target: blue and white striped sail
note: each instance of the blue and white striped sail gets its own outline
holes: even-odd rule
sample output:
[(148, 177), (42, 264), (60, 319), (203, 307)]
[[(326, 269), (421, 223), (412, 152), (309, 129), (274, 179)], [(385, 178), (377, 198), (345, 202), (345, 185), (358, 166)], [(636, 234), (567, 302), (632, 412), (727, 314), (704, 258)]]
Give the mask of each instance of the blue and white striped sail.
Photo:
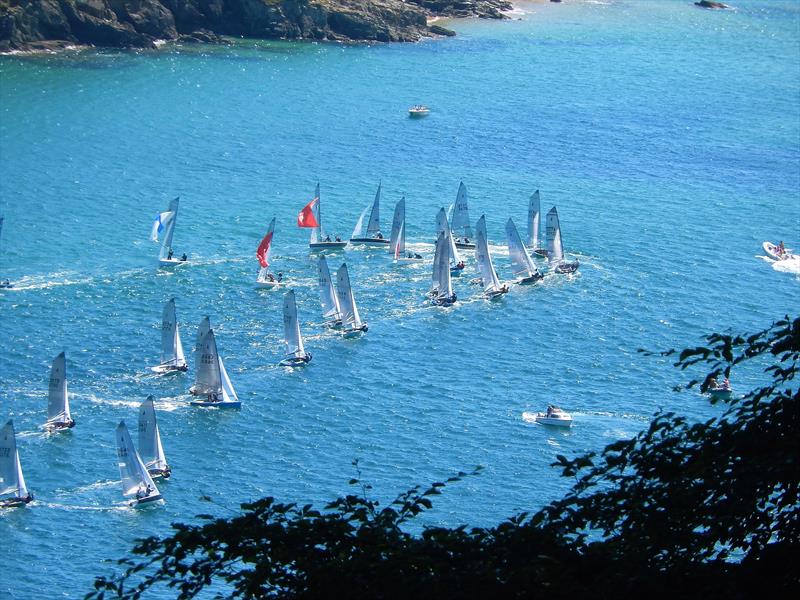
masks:
[(363, 325), (353, 294), (346, 264), (344, 262), (337, 271), (337, 281), (336, 288), (337, 296), (342, 313), (342, 322), (345, 329), (360, 329)]
[(159, 259), (163, 259), (167, 258), (172, 243), (179, 205), (179, 198), (174, 198), (169, 205), (168, 210), (157, 215), (153, 223), (151, 233), (151, 240), (157, 242), (161, 235), (161, 246), (159, 254)]
[(537, 189), (531, 196), (529, 200), (527, 224), (528, 226), (528, 246), (534, 249), (539, 248), (540, 218), (540, 193)]
[(337, 321), (341, 321), (342, 317), (342, 313), (337, 295), (326, 260), (325, 255), (320, 255), (318, 263), (320, 299), (323, 311), (323, 316), (326, 320)]
[(405, 200), (404, 197), (396, 204), (394, 211), (389, 249), (395, 259), (401, 258), (405, 252)]
[(478, 221), (476, 227), (476, 242), (475, 255), (479, 273), (482, 280), (485, 292), (490, 293), (501, 291), (501, 286), (489, 254), (486, 230), (485, 217), (482, 215)]
[(296, 358), (305, 358), (306, 354), (298, 322), (295, 292), (291, 290), (284, 295), (283, 310), (284, 338), (287, 349), (287, 355)]
[(123, 495), (127, 497), (135, 497), (140, 501), (160, 496), (158, 489), (133, 444), (128, 430), (123, 419), (116, 428), (117, 457), (122, 483)]
[(16, 498), (23, 499), (29, 496), (21, 466), (15, 436), (13, 421), (9, 420), (0, 431), (0, 496), (10, 495), (12, 499)]
[(48, 389), (48, 418), (45, 426), (56, 426), (62, 424), (68, 424), (72, 421), (71, 416), (68, 398), (65, 353), (61, 352), (54, 360), (51, 368)]
[(564, 257), (562, 240), (558, 214), (556, 207), (554, 205), (546, 215), (546, 238), (548, 262), (556, 264), (564, 261)]
[(147, 470), (162, 473), (169, 469), (163, 448), (155, 412), (153, 395), (149, 397), (140, 404), (138, 426), (138, 443), (140, 456)]
[(453, 210), (451, 227), (453, 235), (457, 237), (471, 238), (473, 237), (468, 209), (467, 190), (463, 182), (460, 182)]
[(523, 244), (513, 220), (509, 218), (506, 224), (506, 233), (510, 258), (512, 265), (512, 270), (515, 275), (524, 278), (528, 278), (539, 273)]

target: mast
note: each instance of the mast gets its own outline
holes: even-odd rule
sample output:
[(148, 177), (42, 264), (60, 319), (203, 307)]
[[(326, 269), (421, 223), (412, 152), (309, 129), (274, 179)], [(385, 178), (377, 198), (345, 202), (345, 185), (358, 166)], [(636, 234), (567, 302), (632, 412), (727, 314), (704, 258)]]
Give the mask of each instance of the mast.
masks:
[(535, 249), (539, 246), (540, 214), (540, 193), (537, 189), (531, 196), (529, 200), (528, 213), (528, 245)]
[(315, 207), (315, 215), (318, 225), (317, 227), (312, 228), (310, 243), (315, 243), (318, 241), (323, 241), (325, 238), (325, 234), (323, 228), (321, 216), (321, 207), (320, 186), (318, 182), (315, 188), (315, 192), (314, 196), (317, 201)]
[(65, 422), (69, 422), (71, 418), (69, 407), (67, 387), (65, 353), (61, 352), (53, 361), (50, 374), (48, 389), (48, 423)]

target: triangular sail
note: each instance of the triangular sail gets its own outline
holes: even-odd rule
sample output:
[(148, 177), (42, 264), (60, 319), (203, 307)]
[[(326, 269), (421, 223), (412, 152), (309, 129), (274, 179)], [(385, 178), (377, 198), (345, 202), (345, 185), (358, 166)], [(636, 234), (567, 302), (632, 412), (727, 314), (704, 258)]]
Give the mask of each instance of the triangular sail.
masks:
[(528, 224), (528, 246), (535, 249), (539, 246), (540, 216), (540, 193), (537, 189), (531, 196), (529, 200), (527, 226)]
[(321, 206), (320, 187), (318, 182), (315, 188), (314, 198), (316, 202), (313, 207), (314, 211), (314, 216), (319, 226), (312, 228), (311, 232), (310, 243), (316, 243), (325, 239), (326, 236), (324, 232), (321, 216)]
[(159, 214), (154, 221), (151, 233), (151, 240), (158, 241), (159, 234), (163, 235), (159, 255), (160, 260), (166, 258), (172, 245), (172, 243), (179, 205), (179, 198), (175, 198), (170, 203), (167, 211)]
[(122, 481), (123, 496), (147, 495), (147, 488), (151, 489), (149, 495), (159, 494), (155, 484), (134, 447), (128, 430), (124, 421), (121, 421), (116, 429), (117, 452), (118, 464)]
[(506, 224), (506, 232), (510, 259), (512, 264), (514, 275), (525, 277), (530, 277), (538, 272), (526, 250), (513, 220), (509, 218)]
[(268, 267), (272, 249), (272, 243), (276, 219), (273, 217), (268, 226), (267, 231), (260, 243), (257, 249), (256, 255), (262, 268), (266, 269)]
[(390, 251), (395, 258), (399, 258), (405, 251), (405, 200), (402, 198), (397, 204), (394, 211), (390, 241)]
[(341, 310), (336, 292), (332, 280), (325, 256), (321, 255), (318, 263), (319, 277), (320, 299), (323, 311), (323, 317), (326, 319), (341, 320)]
[(481, 277), (483, 282), (485, 292), (498, 291), (501, 286), (492, 263), (488, 248), (485, 220), (485, 216), (482, 215), (477, 224), (476, 229), (476, 242), (475, 255)]
[(198, 332), (194, 349), (195, 352), (198, 353), (202, 350), (202, 344), (207, 334), (211, 329), (210, 322), (210, 318), (206, 315), (201, 321), (199, 325)]
[(17, 498), (24, 498), (28, 496), (28, 492), (23, 475), (15, 438), (15, 433), (12, 420), (9, 420), (6, 424), (0, 431), (0, 495), (14, 493)]
[(287, 348), (287, 354), (296, 357), (301, 358), (306, 356), (298, 321), (295, 294), (292, 289), (284, 295), (283, 314), (285, 341)]
[(68, 399), (65, 353), (61, 352), (54, 360), (52, 364), (48, 388), (48, 423), (69, 422), (71, 418)]
[(449, 254), (451, 263), (456, 264), (461, 262), (461, 258), (458, 251), (449, 226), (446, 213), (444, 208), (440, 208), (440, 210), (437, 214), (436, 226), (437, 234), (437, 238), (440, 233), (445, 233), (449, 246)]
[(460, 235), (469, 238), (473, 237), (469, 216), (467, 197), (467, 189), (463, 182), (460, 182), (456, 200), (453, 210), (453, 214), (451, 226), (452, 232), (456, 235)]
[(229, 402), (232, 401), (238, 401), (238, 397), (232, 385), (232, 383), (228, 375), (221, 357), (218, 354), (218, 366), (221, 380), (223, 401)]
[(196, 361), (196, 371), (195, 384), (191, 390), (197, 395), (222, 394), (222, 379), (219, 356), (213, 330), (209, 329), (200, 343), (200, 348), (197, 354)]
[(362, 211), (354, 229), (351, 235), (351, 239), (354, 239), (360, 237), (363, 229), (363, 222), (365, 217), (367, 213), (370, 209), (370, 206), (366, 206)]
[(362, 324), (352, 291), (347, 266), (343, 263), (337, 271), (337, 278), (336, 291), (342, 313), (342, 320), (344, 326), (356, 329), (362, 327)]
[(562, 262), (564, 258), (558, 213), (555, 206), (550, 209), (546, 216), (546, 237), (548, 260), (555, 263)]
[(173, 365), (177, 367), (182, 367), (186, 365), (176, 317), (175, 301), (174, 298), (166, 302), (162, 314), (161, 345), (161, 365)]
[(368, 237), (376, 237), (379, 232), (380, 234), (380, 215), (379, 217), (380, 208), (381, 184), (379, 184), (372, 206), (370, 216), (367, 227), (367, 233)]
[(436, 242), (433, 271), (432, 291), (437, 297), (444, 298), (450, 298), (453, 294), (449, 260), (449, 245), (446, 238), (446, 234), (443, 232), (439, 234)]
[(149, 396), (141, 405), (139, 410), (138, 431), (138, 443), (140, 456), (147, 469), (156, 469), (162, 471), (166, 470), (168, 465), (164, 453), (156, 418), (153, 396)]

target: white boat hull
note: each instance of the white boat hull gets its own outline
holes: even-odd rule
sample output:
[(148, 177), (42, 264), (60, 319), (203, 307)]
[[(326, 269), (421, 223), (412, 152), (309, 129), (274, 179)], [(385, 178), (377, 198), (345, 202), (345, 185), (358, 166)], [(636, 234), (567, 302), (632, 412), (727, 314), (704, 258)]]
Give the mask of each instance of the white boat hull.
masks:
[(469, 242), (465, 242), (455, 241), (455, 246), (459, 249), (463, 249), (474, 250), (476, 246), (475, 245), (474, 243)]
[(391, 242), (387, 239), (369, 238), (352, 238), (348, 241), (352, 244), (377, 247), (382, 247), (387, 245)]
[(798, 257), (791, 253), (791, 249), (785, 249), (783, 253), (780, 252), (779, 246), (766, 241), (761, 245), (768, 257), (776, 261), (789, 260)]
[(67, 422), (63, 422), (45, 423), (44, 428), (46, 432), (52, 433), (60, 431), (68, 430), (75, 427), (75, 421), (71, 419)]
[(552, 416), (548, 417), (545, 413), (537, 413), (535, 420), (538, 423), (545, 425), (564, 427), (571, 427), (572, 423), (572, 418), (568, 415), (561, 417)]
[(358, 338), (368, 330), (368, 328), (366, 324), (359, 328), (354, 328), (342, 330), (342, 336), (347, 339)]
[(184, 372), (188, 371), (188, 365), (161, 364), (156, 366), (150, 367), (150, 370), (156, 373), (161, 374), (173, 373)]
[(135, 507), (148, 504), (162, 499), (162, 494), (158, 493), (142, 498), (136, 499), (131, 502), (131, 505)]
[(346, 247), (348, 242), (342, 241), (333, 241), (329, 242), (319, 242), (309, 243), (309, 248), (312, 250), (337, 250), (342, 249)]
[(543, 279), (543, 275), (536, 273), (534, 275), (520, 279), (517, 283), (520, 285), (528, 285), (533, 284)]
[(162, 267), (172, 267), (181, 265), (189, 263), (187, 261), (174, 258), (170, 259), (164, 258), (159, 260), (159, 265)]
[(256, 289), (276, 289), (280, 287), (282, 282), (274, 281), (264, 281), (256, 280)]
[(574, 272), (578, 270), (579, 266), (578, 260), (573, 262), (562, 262), (558, 264), (554, 267), (554, 272), (561, 274), (569, 274)]
[(229, 408), (241, 408), (241, 401), (218, 401), (198, 400), (189, 401), (191, 406), (204, 407)]
[(297, 357), (283, 359), (279, 362), (279, 366), (292, 368), (296, 368), (305, 367), (309, 363), (311, 359), (311, 355), (307, 355), (307, 358), (295, 358)]

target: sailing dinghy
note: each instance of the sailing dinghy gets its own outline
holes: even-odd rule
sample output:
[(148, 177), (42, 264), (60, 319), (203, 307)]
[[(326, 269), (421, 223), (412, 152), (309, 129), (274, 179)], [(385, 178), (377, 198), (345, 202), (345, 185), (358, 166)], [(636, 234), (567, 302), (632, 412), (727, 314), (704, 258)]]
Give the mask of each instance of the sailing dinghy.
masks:
[(476, 227), (476, 242), (475, 253), (479, 274), (481, 278), (484, 290), (484, 296), (490, 299), (494, 299), (498, 298), (509, 291), (508, 285), (500, 282), (492, 263), (488, 248), (485, 220), (485, 216), (483, 214), (478, 221)]
[(355, 301), (346, 264), (343, 263), (337, 271), (337, 280), (336, 291), (339, 303), (342, 313), (342, 333), (345, 338), (357, 337), (368, 330), (367, 324), (361, 320)]
[(538, 271), (523, 244), (513, 220), (509, 218), (506, 224), (506, 231), (509, 255), (512, 265), (512, 269), (515, 275), (522, 278), (516, 283), (523, 284), (530, 284), (543, 279), (543, 275)]
[(131, 507), (163, 499), (144, 463), (134, 447), (128, 430), (123, 419), (116, 428), (117, 453), (118, 465), (122, 481), (123, 495), (132, 498)]
[(172, 243), (179, 206), (179, 198), (175, 198), (170, 203), (167, 211), (158, 214), (153, 223), (151, 233), (151, 241), (159, 242), (159, 234), (161, 234), (161, 245), (159, 255), (159, 264), (162, 266), (173, 266), (185, 263), (188, 259), (184, 253), (181, 258), (175, 258), (173, 255)]
[(431, 297), (431, 303), (437, 306), (450, 306), (456, 302), (457, 297), (452, 288), (452, 284), (449, 261), (450, 244), (447, 238), (446, 232), (440, 232), (436, 242), (432, 279), (432, 286), (429, 294)]
[[(371, 246), (382, 246), (390, 243), (390, 241), (384, 238), (380, 230), (380, 219), (379, 215), (380, 207), (381, 186), (380, 182), (378, 188), (371, 206), (364, 209), (350, 238), (350, 243)], [(369, 219), (367, 223), (366, 233), (362, 236), (363, 220), (369, 210)]]
[(558, 214), (555, 206), (549, 210), (546, 216), (546, 233), (547, 253), (548, 261), (553, 271), (557, 273), (567, 274), (575, 272), (579, 268), (579, 264), (578, 260), (570, 262), (566, 261), (564, 256), (562, 239)]
[(436, 232), (437, 238), (444, 232), (449, 248), (449, 257), (450, 271), (452, 276), (460, 276), (465, 267), (465, 265), (458, 252), (457, 247), (451, 232), (446, 213), (445, 208), (441, 208), (437, 214), (436, 223)]
[(326, 326), (336, 329), (342, 328), (342, 312), (326, 259), (324, 255), (320, 255), (318, 264), (319, 278), (320, 299)]
[(421, 255), (406, 250), (405, 223), (405, 199), (402, 197), (395, 207), (389, 245), (389, 248), (395, 262), (409, 262), (423, 259)]
[(309, 245), (311, 250), (335, 250), (344, 248), (348, 242), (342, 241), (337, 235), (332, 239), (330, 235), (325, 233), (322, 224), (320, 190), (319, 184), (317, 184), (315, 190), (315, 196), (301, 211), (298, 216), (298, 227), (311, 227), (312, 229)]
[(159, 365), (151, 367), (151, 370), (159, 374), (180, 372), (184, 372), (188, 370), (180, 337), (179, 329), (176, 317), (175, 301), (173, 297), (165, 305), (162, 314), (161, 341), (161, 361)]
[(61, 352), (53, 361), (50, 374), (48, 389), (48, 418), (43, 428), (49, 432), (57, 431), (71, 428), (75, 426), (75, 422), (71, 417), (67, 388), (65, 352)]
[(270, 264), (269, 261), (271, 255), (273, 238), (276, 218), (274, 216), (269, 224), (268, 228), (257, 249), (256, 256), (259, 262), (260, 266), (255, 285), (259, 288), (273, 289), (279, 287), (283, 278), (282, 273), (279, 272), (276, 276), (271, 273), (269, 269)]
[(33, 500), (33, 496), (27, 489), (22, 470), (15, 438), (15, 433), (12, 419), (0, 430), (0, 508), (7, 508), (23, 506)]
[[(189, 403), (194, 406), (228, 408), (240, 408), (241, 404), (236, 394), (218, 351), (213, 330), (209, 327), (198, 344), (196, 363), (196, 375), (195, 384), (189, 389), (192, 395), (206, 397), (202, 400), (194, 400)], [(201, 331), (203, 328), (203, 323), (208, 324), (207, 316), (201, 324)]]
[(464, 249), (474, 249), (476, 245), (469, 240), (473, 236), (469, 217), (466, 187), (462, 181), (459, 186), (456, 201), (453, 207), (452, 218), (451, 222), (452, 234), (455, 239), (455, 244), (457, 248)]
[(531, 196), (529, 200), (528, 213), (528, 245), (534, 254), (539, 256), (546, 257), (547, 253), (546, 249), (541, 247), (540, 232), (541, 213), (540, 210), (540, 193), (537, 189)]
[(167, 478), (171, 476), (171, 470), (166, 460), (161, 440), (154, 407), (154, 396), (149, 396), (141, 405), (139, 410), (138, 431), (138, 444), (141, 458), (149, 474), (154, 478), (158, 477)]
[(305, 351), (297, 316), (297, 310), (294, 290), (289, 290), (284, 297), (283, 307), (284, 337), (287, 348), (287, 356), (278, 364), (285, 367), (299, 367), (307, 365), (313, 356)]

